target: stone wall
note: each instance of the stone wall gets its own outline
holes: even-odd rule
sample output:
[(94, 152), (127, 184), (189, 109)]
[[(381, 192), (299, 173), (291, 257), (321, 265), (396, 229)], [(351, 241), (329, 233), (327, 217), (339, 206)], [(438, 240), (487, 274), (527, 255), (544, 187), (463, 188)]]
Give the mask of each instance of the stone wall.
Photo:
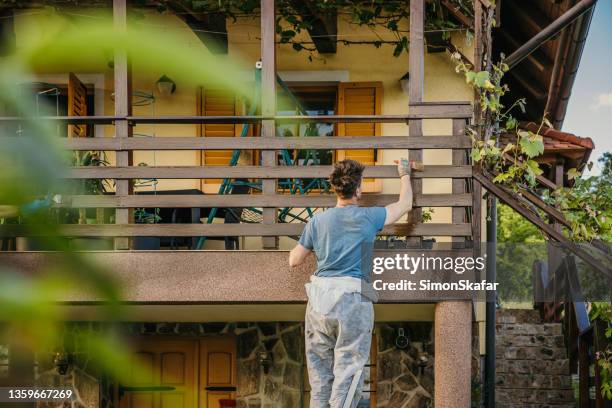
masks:
[(54, 356), (52, 352), (38, 354), (36, 362), (35, 373), (37, 385), (45, 387), (70, 387), (74, 393), (74, 399), (69, 403), (56, 403), (48, 402), (36, 404), (41, 408), (114, 408), (111, 400), (112, 388), (107, 388), (104, 380), (98, 369), (91, 364), (90, 354), (87, 347), (87, 336), (94, 336), (101, 328), (99, 324), (93, 323), (76, 323), (66, 325), (63, 340), (65, 349), (70, 351), (71, 362), (65, 375), (60, 375), (54, 361)]
[[(434, 364), (433, 341), (433, 323), (388, 323), (376, 325), (377, 338), (377, 406), (392, 408), (420, 408), (433, 407)], [(404, 333), (410, 340), (407, 347), (403, 348), (397, 347), (396, 343), (399, 333), (399, 329), (403, 329)]]
[(575, 404), (569, 369), (569, 360), (567, 356), (561, 324), (557, 323), (542, 323), (536, 310), (500, 310), (497, 317), (496, 334), (496, 407), (502, 408), (507, 407), (543, 408), (552, 406), (560, 408), (575, 407)]

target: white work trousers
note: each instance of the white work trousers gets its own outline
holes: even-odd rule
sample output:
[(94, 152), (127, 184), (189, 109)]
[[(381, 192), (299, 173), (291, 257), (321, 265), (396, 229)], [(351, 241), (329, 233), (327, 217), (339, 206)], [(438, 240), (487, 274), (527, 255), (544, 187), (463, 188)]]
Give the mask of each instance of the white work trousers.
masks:
[(310, 298), (308, 303), (305, 320), (305, 347), (311, 392), (310, 408), (342, 408), (354, 376), (358, 371), (363, 370), (350, 408), (356, 407), (359, 401), (364, 380), (363, 369), (369, 358), (374, 318), (373, 304), (357, 292), (347, 292), (339, 295), (332, 307), (319, 308), (314, 302), (329, 302), (329, 297), (325, 299)]

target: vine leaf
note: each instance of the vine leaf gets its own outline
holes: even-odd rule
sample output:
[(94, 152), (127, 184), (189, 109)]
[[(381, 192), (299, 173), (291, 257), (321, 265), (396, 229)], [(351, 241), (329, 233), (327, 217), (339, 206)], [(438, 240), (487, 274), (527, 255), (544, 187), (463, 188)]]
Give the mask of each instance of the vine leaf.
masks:
[(487, 88), (492, 85), (490, 81), (490, 75), (488, 71), (481, 71), (477, 73), (476, 73), (473, 81), (476, 86), (480, 88)]
[(579, 171), (575, 168), (572, 168), (568, 170), (567, 173), (568, 180), (573, 180), (578, 178), (581, 176), (581, 172)]
[(519, 131), (520, 140), (519, 142), (522, 152), (526, 154), (529, 158), (533, 158), (544, 153), (544, 144), (542, 136), (531, 132)]

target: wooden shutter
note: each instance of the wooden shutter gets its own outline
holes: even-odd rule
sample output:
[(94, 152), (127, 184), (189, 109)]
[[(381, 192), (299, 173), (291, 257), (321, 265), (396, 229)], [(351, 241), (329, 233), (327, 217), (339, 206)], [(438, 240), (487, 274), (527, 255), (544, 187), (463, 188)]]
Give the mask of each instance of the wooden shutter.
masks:
[[(68, 90), (68, 98), (67, 102), (68, 112), (68, 116), (87, 116), (87, 90), (85, 86), (74, 73), (69, 73)], [(68, 137), (87, 137), (87, 124), (79, 124), (77, 125), (68, 125)]]
[[(382, 94), (382, 83), (378, 82), (353, 82), (349, 83), (340, 83), (338, 91), (338, 115), (370, 115), (381, 114)], [(338, 136), (379, 136), (381, 133), (381, 123), (340, 123), (338, 126)], [(352, 159), (360, 162), (365, 165), (374, 165), (377, 160), (375, 148), (368, 150), (338, 150), (336, 156), (337, 160)], [(362, 192), (380, 192), (382, 188), (381, 180), (370, 178), (363, 179), (362, 188)]]
[(220, 406), (219, 401), (223, 399), (234, 399), (236, 395), (236, 338), (232, 336), (220, 336), (203, 338), (200, 343), (200, 408), (216, 408)]
[[(237, 99), (234, 93), (228, 90), (222, 89), (203, 89), (201, 96), (201, 110), (200, 114), (203, 116), (232, 116), (237, 115), (240, 111)], [(239, 135), (241, 125), (225, 124), (207, 124), (202, 126), (201, 136), (206, 137), (230, 137)], [(202, 165), (213, 166), (218, 166), (229, 165), (233, 152), (232, 150), (209, 150), (201, 152), (201, 161)], [(205, 179), (201, 181), (202, 191), (209, 193), (217, 193), (219, 185), (222, 181), (221, 179)]]

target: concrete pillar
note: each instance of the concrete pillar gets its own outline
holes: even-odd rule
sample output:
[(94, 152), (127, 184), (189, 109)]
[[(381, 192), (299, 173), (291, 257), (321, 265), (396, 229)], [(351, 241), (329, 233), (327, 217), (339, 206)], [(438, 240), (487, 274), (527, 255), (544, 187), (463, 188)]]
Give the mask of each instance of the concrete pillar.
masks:
[(472, 305), (470, 301), (444, 301), (437, 304), (435, 310), (434, 332), (435, 348), (435, 360), (434, 373), (435, 377), (434, 396), (436, 408), (467, 408), (471, 406), (471, 354), (472, 320)]

